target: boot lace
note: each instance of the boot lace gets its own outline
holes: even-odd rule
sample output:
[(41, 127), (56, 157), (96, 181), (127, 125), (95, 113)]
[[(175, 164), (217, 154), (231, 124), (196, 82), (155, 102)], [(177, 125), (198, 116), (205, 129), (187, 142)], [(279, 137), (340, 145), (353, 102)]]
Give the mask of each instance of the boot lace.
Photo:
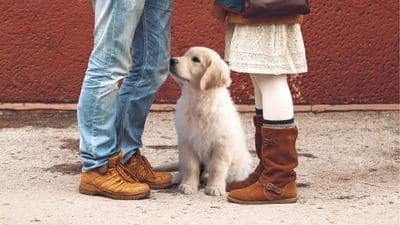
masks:
[(153, 177), (156, 175), (154, 173), (152, 167), (149, 162), (144, 156), (140, 155), (138, 158), (139, 162), (141, 166), (144, 171), (145, 175), (145, 177), (148, 177), (149, 175)]
[(125, 180), (131, 183), (135, 183), (139, 182), (137, 178), (129, 175), (130, 174), (128, 169), (121, 165), (117, 165), (115, 168), (118, 174)]

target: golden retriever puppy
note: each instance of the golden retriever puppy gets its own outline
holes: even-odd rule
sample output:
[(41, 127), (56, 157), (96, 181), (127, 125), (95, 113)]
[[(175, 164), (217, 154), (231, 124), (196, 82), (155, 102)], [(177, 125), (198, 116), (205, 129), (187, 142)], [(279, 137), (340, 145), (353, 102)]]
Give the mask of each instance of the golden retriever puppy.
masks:
[(179, 174), (180, 178), (179, 192), (186, 194), (191, 194), (198, 191), (200, 172), (200, 165), (204, 165), (205, 171), (208, 175), (205, 191), (208, 195), (224, 195), (226, 182), (241, 180), (247, 177), (251, 169), (252, 159), (247, 147), (239, 115), (234, 105), (227, 88), (231, 83), (230, 72), (228, 66), (215, 51), (202, 47), (192, 47), (181, 57), (175, 57), (170, 60), (170, 69), (172, 76), (181, 87), (181, 96), (177, 102), (175, 118), (179, 156)]

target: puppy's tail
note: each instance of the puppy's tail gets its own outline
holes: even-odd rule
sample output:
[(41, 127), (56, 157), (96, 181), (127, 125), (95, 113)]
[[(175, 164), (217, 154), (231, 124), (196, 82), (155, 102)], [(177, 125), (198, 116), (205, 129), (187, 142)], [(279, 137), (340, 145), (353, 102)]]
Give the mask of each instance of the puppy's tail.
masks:
[(174, 172), (179, 170), (179, 167), (178, 162), (174, 162), (172, 163), (168, 163), (170, 164), (163, 165), (156, 167), (152, 168), (156, 171), (163, 171)]

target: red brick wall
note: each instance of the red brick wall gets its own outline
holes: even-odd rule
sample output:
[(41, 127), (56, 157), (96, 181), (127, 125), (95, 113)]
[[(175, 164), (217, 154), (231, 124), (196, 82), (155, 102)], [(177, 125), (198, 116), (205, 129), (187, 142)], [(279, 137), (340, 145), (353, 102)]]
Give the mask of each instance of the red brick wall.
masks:
[[(309, 65), (309, 73), (301, 77), (291, 81), (292, 89), (296, 104), (395, 103), (399, 103), (399, 1), (387, 0), (346, 0), (344, 1), (312, 1), (312, 14), (306, 18), (303, 28)], [(90, 0), (75, 0), (71, 1), (57, 0), (48, 1), (40, 0), (0, 1), (0, 102), (76, 102), (79, 95), (81, 85), (92, 43), (92, 25), (93, 15)], [(181, 55), (189, 46), (200, 45), (210, 47), (223, 54), (224, 46), (224, 26), (209, 15), (211, 1), (192, 0), (194, 1), (176, 0), (173, 21), (172, 55)], [(233, 74), (234, 81), (231, 88), (233, 97), (237, 103), (253, 103), (253, 91), (247, 75)], [(179, 90), (172, 80), (168, 79), (158, 95), (157, 101), (171, 103), (177, 99)]]

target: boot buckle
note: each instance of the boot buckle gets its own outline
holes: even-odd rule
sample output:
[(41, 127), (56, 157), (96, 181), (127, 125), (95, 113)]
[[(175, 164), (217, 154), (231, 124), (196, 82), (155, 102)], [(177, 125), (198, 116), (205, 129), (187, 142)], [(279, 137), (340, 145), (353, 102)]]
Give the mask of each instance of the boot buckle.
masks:
[(263, 181), (265, 180), (260, 180), (260, 183), (264, 186), (266, 190), (271, 191), (279, 195), (283, 194), (282, 193), (282, 192), (281, 188), (277, 187), (277, 186), (269, 182)]

